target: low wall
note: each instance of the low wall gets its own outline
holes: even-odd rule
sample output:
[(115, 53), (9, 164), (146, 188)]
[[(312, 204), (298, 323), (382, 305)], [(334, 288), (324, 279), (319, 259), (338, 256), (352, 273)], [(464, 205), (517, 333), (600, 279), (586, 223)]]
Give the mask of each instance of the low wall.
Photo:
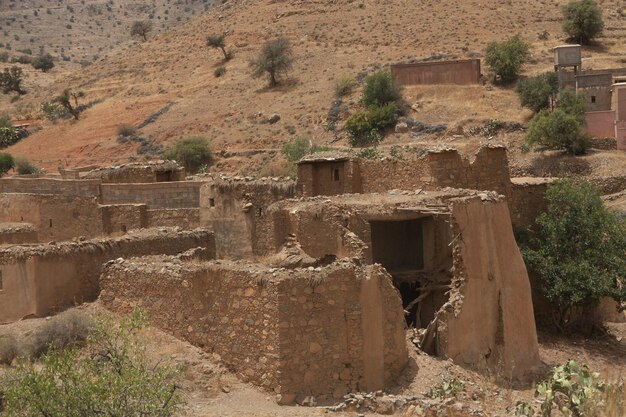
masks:
[(597, 137), (615, 137), (615, 111), (611, 110), (609, 111), (603, 111), (589, 112), (585, 113), (585, 131), (591, 135)]
[(45, 178), (0, 178), (0, 193), (16, 193), (39, 194), (57, 194), (69, 196), (92, 197), (98, 197), (100, 194), (100, 180), (68, 180)]
[(481, 73), (481, 64), (480, 59), (472, 59), (468, 60), (428, 62), (410, 64), (397, 64), (391, 65), (391, 72), (395, 81), (403, 85), (426, 84), (456, 84), (463, 85), (476, 84), (480, 83)]
[(201, 226), (200, 219), (200, 208), (188, 208), (186, 209), (159, 209), (147, 210), (147, 222), (150, 227), (180, 227), (184, 229), (193, 229)]
[(154, 254), (175, 254), (197, 247), (207, 248), (209, 258), (215, 255), (215, 244), (213, 234), (208, 231), (199, 229), (194, 231), (178, 232), (168, 229), (146, 231), (115, 239), (48, 245), (18, 246), (5, 248), (0, 248), (0, 270), (4, 287), (0, 293), (0, 324), (31, 316), (41, 317), (73, 305), (96, 299), (99, 293), (99, 284), (98, 279), (104, 263), (113, 259)]
[(515, 231), (529, 228), (533, 226), (538, 215), (547, 210), (547, 202), (545, 199), (545, 195), (548, 185), (555, 179), (549, 178), (512, 178), (512, 182), (508, 198), (512, 224)]
[(101, 184), (101, 202), (106, 205), (117, 204), (145, 204), (151, 209), (199, 208), (199, 190), (202, 182), (181, 181), (183, 182), (170, 182), (126, 184)]
[(404, 320), (400, 298), (388, 275), (378, 266), (358, 267), (351, 263), (341, 262), (313, 271), (305, 269), (277, 270), (249, 263), (220, 261), (200, 264), (169, 264), (166, 272), (163, 264), (137, 260), (108, 265), (101, 278), (102, 291), (101, 298), (106, 307), (125, 314), (135, 305), (146, 309), (155, 325), (207, 351), (216, 353), (244, 381), (253, 383), (273, 392), (281, 403), (300, 401), (306, 396), (315, 396), (318, 400), (337, 399), (350, 392), (380, 390), (396, 382), (408, 359), (404, 330)]
[(32, 225), (27, 223), (0, 223), (0, 245), (11, 245), (22, 244), (37, 243), (38, 239), (36, 231)]
[(123, 204), (119, 205), (106, 205), (100, 206), (102, 221), (102, 232), (107, 235), (118, 233), (126, 233), (127, 231), (145, 228), (148, 227), (148, 217), (146, 205), (140, 204)]

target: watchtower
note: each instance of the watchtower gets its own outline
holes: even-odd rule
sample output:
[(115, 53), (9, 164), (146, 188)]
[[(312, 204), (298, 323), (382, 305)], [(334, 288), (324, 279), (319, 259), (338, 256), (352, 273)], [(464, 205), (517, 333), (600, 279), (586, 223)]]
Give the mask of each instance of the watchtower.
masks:
[(563, 68), (572, 67), (574, 68), (574, 73), (578, 74), (582, 64), (582, 60), (581, 45), (562, 45), (554, 48), (554, 59), (555, 71), (559, 72), (558, 71)]

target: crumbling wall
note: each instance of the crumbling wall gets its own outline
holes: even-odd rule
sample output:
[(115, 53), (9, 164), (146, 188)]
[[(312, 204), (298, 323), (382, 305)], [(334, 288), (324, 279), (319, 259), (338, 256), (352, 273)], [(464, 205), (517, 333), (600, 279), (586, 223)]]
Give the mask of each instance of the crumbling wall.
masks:
[(185, 170), (173, 161), (161, 161), (159, 162), (137, 163), (124, 164), (117, 166), (93, 169), (83, 175), (82, 178), (89, 179), (98, 179), (105, 183), (147, 183), (177, 181), (185, 181)]
[(200, 208), (188, 208), (186, 209), (161, 209), (147, 210), (147, 219), (148, 227), (179, 227), (187, 230), (201, 227), (200, 218)]
[(121, 205), (106, 205), (100, 206), (103, 229), (103, 234), (110, 235), (116, 233), (126, 233), (127, 231), (145, 228), (148, 227), (148, 217), (146, 204), (123, 204)]
[(438, 353), (451, 358), (457, 363), (466, 366), (491, 369), (505, 377), (521, 377), (540, 364), (530, 285), (526, 268), (513, 236), (509, 213), (506, 203), (502, 201), (483, 202), (479, 197), (453, 202), (453, 216), (458, 237), (455, 241), (453, 290), (448, 304), (437, 318), (438, 334)]
[(98, 279), (104, 263), (112, 259), (155, 254), (175, 254), (197, 247), (206, 248), (209, 257), (214, 258), (215, 246), (213, 234), (208, 231), (202, 230), (179, 232), (169, 229), (146, 231), (119, 238), (75, 243), (64, 243), (51, 245), (15, 246), (0, 249), (0, 271), (2, 275), (4, 288), (0, 293), (0, 323), (10, 322), (29, 316), (44, 316), (75, 304), (93, 300), (99, 295), (99, 286)]
[(362, 186), (361, 187), (359, 164), (355, 161), (345, 158), (340, 158), (336, 160), (315, 159), (311, 160), (303, 160), (298, 165), (298, 192), (303, 195), (336, 195), (361, 192)]
[(268, 217), (268, 207), (275, 202), (293, 197), (295, 193), (295, 183), (291, 181), (277, 181), (271, 180), (249, 181), (241, 179), (222, 179), (204, 183), (200, 191), (200, 224), (210, 228), (216, 233), (217, 251), (219, 257), (241, 258), (250, 257), (253, 253), (253, 248), (259, 245), (264, 245), (270, 231), (272, 219)]
[(98, 197), (100, 194), (100, 180), (66, 180), (46, 178), (0, 178), (0, 193), (50, 194), (59, 194), (68, 196), (91, 197)]
[(512, 225), (515, 230), (519, 230), (526, 229), (533, 226), (538, 215), (547, 210), (547, 202), (545, 198), (545, 193), (549, 184), (554, 180), (551, 178), (513, 178), (508, 198)]
[(26, 223), (0, 223), (0, 245), (13, 245), (20, 244), (37, 243), (38, 241), (37, 233), (33, 225)]
[(390, 385), (401, 373), (408, 359), (403, 327), (403, 315), (400, 299), (387, 274), (379, 267), (358, 267), (351, 263), (338, 263), (312, 271), (305, 269), (272, 269), (251, 263), (219, 261), (201, 264), (187, 264), (166, 259), (160, 262), (151, 259), (110, 264), (103, 274), (101, 299), (108, 308), (118, 312), (127, 312), (134, 306), (140, 306), (148, 311), (154, 324), (210, 352), (218, 353), (223, 361), (244, 381), (251, 382), (277, 394), (280, 402), (286, 403), (312, 396), (323, 399), (339, 398), (348, 392), (378, 390)]
[(180, 182), (165, 182), (140, 184), (101, 184), (101, 202), (106, 205), (117, 204), (145, 204), (151, 209), (195, 208), (199, 207), (199, 190), (202, 183), (198, 182), (184, 181)]
[(102, 221), (96, 197), (85, 197), (60, 194), (22, 194), (0, 193), (0, 222), (31, 223), (36, 231), (39, 242), (67, 240), (80, 236), (87, 238), (96, 237), (102, 235)]

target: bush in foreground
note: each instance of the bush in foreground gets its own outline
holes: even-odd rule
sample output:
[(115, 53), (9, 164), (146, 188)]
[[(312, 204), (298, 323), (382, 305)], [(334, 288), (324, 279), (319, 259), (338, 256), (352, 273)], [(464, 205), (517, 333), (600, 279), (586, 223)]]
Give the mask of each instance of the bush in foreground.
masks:
[(1, 386), (4, 392), (4, 414), (8, 417), (87, 416), (166, 417), (173, 415), (181, 403), (176, 385), (177, 371), (169, 367), (150, 363), (143, 346), (138, 339), (138, 332), (148, 324), (140, 311), (134, 311), (132, 316), (123, 320), (121, 324), (117, 324), (109, 317), (100, 317), (89, 338), (89, 343), (84, 351), (69, 349), (54, 350), (44, 355), (38, 365), (24, 360), (5, 376)]
[(587, 183), (578, 183), (567, 180), (559, 180), (548, 187), (545, 197), (548, 204), (547, 211), (536, 218), (537, 234), (528, 245), (522, 246), (522, 253), (527, 266), (537, 274), (541, 291), (553, 306), (554, 325), (562, 331), (577, 322), (575, 313), (582, 312), (582, 318), (589, 317), (589, 311), (603, 297), (611, 297), (619, 303), (626, 300), (626, 287), (623, 282), (626, 272), (626, 222), (606, 210), (597, 188)]
[(193, 136), (178, 140), (173, 147), (164, 153), (164, 158), (174, 160), (185, 167), (186, 170), (191, 173), (196, 173), (202, 166), (211, 164), (213, 157), (210, 149), (208, 140), (206, 138), (198, 136)]

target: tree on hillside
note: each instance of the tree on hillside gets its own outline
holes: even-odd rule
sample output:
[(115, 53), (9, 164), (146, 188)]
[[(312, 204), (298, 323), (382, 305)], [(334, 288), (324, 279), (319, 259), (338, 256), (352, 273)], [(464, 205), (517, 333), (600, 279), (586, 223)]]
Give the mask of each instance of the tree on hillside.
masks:
[(132, 24), (131, 29), (131, 36), (133, 37), (137, 36), (141, 38), (144, 42), (147, 41), (147, 38), (153, 27), (152, 22), (148, 20), (143, 21), (136, 21)]
[(26, 94), (26, 91), (22, 87), (23, 77), (23, 73), (22, 69), (17, 66), (14, 66), (10, 68), (5, 68), (3, 72), (0, 75), (0, 87), (5, 95), (13, 91), (21, 95)]
[(558, 77), (555, 72), (549, 72), (547, 73), (520, 81), (516, 87), (517, 92), (522, 106), (529, 108), (536, 113), (543, 109), (546, 109), (550, 107), (550, 99), (557, 94), (559, 90)]
[(226, 61), (232, 58), (232, 54), (226, 51), (225, 46), (225, 35), (220, 35), (215, 34), (207, 36), (207, 46), (212, 47), (210, 48), (220, 49), (224, 56), (224, 60)]
[(597, 189), (588, 183), (577, 183), (567, 180), (561, 180), (549, 186), (545, 196), (548, 203), (547, 211), (537, 217), (537, 237), (531, 240), (530, 245), (521, 247), (526, 264), (538, 275), (541, 290), (554, 308), (555, 325), (562, 330), (572, 324), (573, 314), (576, 308), (582, 309), (583, 316), (603, 297), (611, 297), (619, 303), (626, 300), (626, 286), (624, 282), (626, 275), (626, 222), (606, 210)]
[(10, 154), (6, 153), (0, 153), (0, 176), (3, 176), (5, 174), (14, 167), (14, 160), (12, 156)]
[(571, 40), (578, 42), (582, 44), (587, 44), (602, 33), (604, 27), (604, 23), (602, 17), (602, 13), (595, 0), (581, 0), (577, 1), (573, 1), (562, 7), (563, 17), (563, 31), (569, 36)]
[[(84, 92), (80, 91), (73, 91), (69, 89), (65, 89), (60, 96), (56, 97), (53, 101), (59, 103), (66, 110), (77, 120), (79, 119), (80, 110), (78, 102), (78, 99), (84, 97)], [(73, 99), (74, 103), (71, 103)]]
[(383, 106), (397, 101), (401, 99), (401, 92), (402, 86), (394, 81), (390, 72), (388, 71), (378, 71), (367, 77), (363, 91), (362, 101), (364, 105), (369, 107), (374, 106)]
[(41, 70), (44, 72), (47, 72), (55, 66), (54, 61), (52, 55), (48, 54), (43, 54), (33, 59), (32, 63), (33, 68)]
[(178, 140), (171, 149), (167, 150), (163, 155), (165, 159), (173, 160), (184, 166), (187, 171), (191, 173), (196, 173), (202, 167), (210, 164), (213, 160), (213, 156), (209, 146), (209, 142), (206, 138), (198, 136), (193, 136)]
[(285, 38), (279, 38), (266, 42), (263, 46), (257, 58), (250, 61), (250, 66), (253, 71), (253, 77), (257, 78), (262, 76), (267, 75), (269, 79), (269, 87), (276, 87), (279, 83), (279, 78), (287, 73), (291, 69), (294, 60), (291, 46), (289, 40)]
[(518, 77), (522, 67), (527, 60), (530, 54), (530, 47), (527, 43), (523, 41), (519, 35), (516, 35), (502, 42), (493, 42), (488, 45), (485, 51), (485, 61), (499, 79), (504, 82), (514, 81)]

